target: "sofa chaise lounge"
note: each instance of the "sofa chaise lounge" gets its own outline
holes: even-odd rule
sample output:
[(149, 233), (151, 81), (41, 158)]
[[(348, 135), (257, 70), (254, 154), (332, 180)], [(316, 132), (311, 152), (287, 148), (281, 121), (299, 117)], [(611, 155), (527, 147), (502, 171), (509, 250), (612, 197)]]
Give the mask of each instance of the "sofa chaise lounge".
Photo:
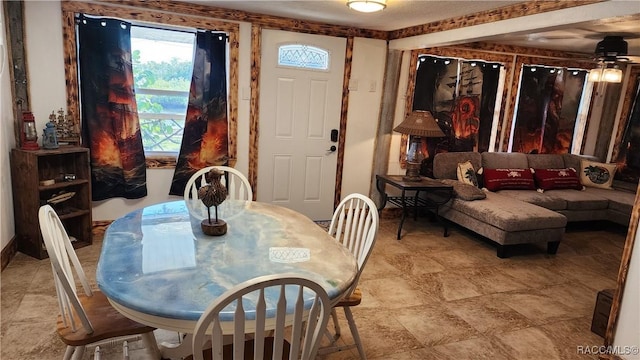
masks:
[[(502, 190), (486, 193), (486, 199), (469, 201), (456, 197), (439, 209), (440, 216), (487, 238), (497, 243), (497, 257), (508, 257), (509, 245), (540, 242), (547, 242), (547, 253), (555, 254), (563, 237), (567, 222), (605, 220), (627, 226), (630, 220), (635, 194), (626, 190), (585, 187), (583, 190), (568, 189), (548, 190), (542, 192), (534, 190)], [(438, 179), (457, 179), (458, 164), (470, 161), (474, 169), (530, 169), (547, 169), (573, 168), (580, 172), (581, 156), (569, 154), (546, 154), (454, 152), (436, 154), (434, 158), (433, 167), (433, 176)]]

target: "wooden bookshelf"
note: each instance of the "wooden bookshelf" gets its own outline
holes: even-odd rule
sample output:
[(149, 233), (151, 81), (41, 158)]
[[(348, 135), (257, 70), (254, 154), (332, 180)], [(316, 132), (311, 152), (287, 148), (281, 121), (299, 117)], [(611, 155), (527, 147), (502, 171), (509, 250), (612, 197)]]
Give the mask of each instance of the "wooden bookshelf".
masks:
[(81, 147), (67, 146), (52, 150), (32, 150), (13, 149), (11, 153), (11, 166), (14, 212), (16, 235), (19, 251), (39, 259), (47, 258), (47, 253), (43, 243), (38, 220), (38, 210), (54, 196), (64, 194), (75, 193), (68, 200), (55, 204), (50, 204), (56, 211), (73, 243), (76, 248), (86, 246), (92, 243), (91, 187), (89, 161), (89, 149)]

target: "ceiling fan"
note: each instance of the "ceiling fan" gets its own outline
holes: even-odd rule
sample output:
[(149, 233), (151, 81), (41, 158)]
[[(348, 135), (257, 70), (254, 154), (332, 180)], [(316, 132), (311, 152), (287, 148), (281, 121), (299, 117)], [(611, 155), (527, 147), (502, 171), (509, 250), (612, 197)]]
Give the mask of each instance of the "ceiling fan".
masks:
[(606, 82), (621, 83), (623, 74), (618, 64), (622, 62), (640, 62), (640, 56), (636, 61), (636, 56), (628, 56), (628, 44), (621, 35), (606, 35), (601, 41), (597, 43), (595, 50), (595, 60), (599, 61), (600, 67), (590, 71), (589, 76), (589, 81), (600, 82)]
[(597, 43), (595, 50), (596, 60), (607, 63), (618, 62), (627, 62), (632, 61), (628, 55), (628, 43), (624, 40), (623, 36), (615, 35), (606, 35), (604, 39)]

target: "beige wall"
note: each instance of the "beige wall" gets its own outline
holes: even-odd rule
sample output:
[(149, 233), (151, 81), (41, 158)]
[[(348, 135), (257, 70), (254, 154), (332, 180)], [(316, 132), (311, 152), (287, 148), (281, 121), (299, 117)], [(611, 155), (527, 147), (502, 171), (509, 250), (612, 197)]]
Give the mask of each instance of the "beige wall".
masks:
[[(6, 52), (5, 33), (5, 27), (0, 18), (1, 37), (0, 38), (0, 90), (1, 94), (0, 99), (0, 202), (0, 237), (2, 250), (7, 245), (15, 233), (11, 184), (11, 178), (9, 162), (9, 153), (15, 146), (13, 121), (11, 88), (10, 75), (8, 69), (8, 60)], [(3, 8), (4, 4), (0, 2), (0, 13), (4, 12)]]
[(387, 52), (386, 42), (382, 40), (355, 38), (354, 43), (354, 50), (352, 60), (352, 66), (351, 79), (358, 82), (358, 89), (349, 93), (349, 102), (345, 146), (346, 150), (343, 161), (343, 175), (341, 192), (343, 196), (356, 192), (369, 196), (371, 191), (376, 189), (370, 189), (371, 177), (367, 175), (372, 173), (373, 162), (374, 144), (378, 127), (386, 56)]
[(636, 353), (620, 353), (621, 357), (626, 360), (640, 360), (640, 330), (638, 324), (640, 324), (640, 226), (638, 226), (635, 236), (635, 245), (632, 250), (631, 259), (628, 269), (628, 275), (618, 318), (613, 345), (626, 350), (635, 349)]
[[(379, 113), (386, 52), (386, 42), (381, 40), (365, 39), (357, 38), (354, 42), (352, 76), (368, 86), (351, 94), (349, 110), (342, 192), (345, 195), (355, 191), (369, 195), (369, 177), (362, 176), (363, 173), (371, 174), (374, 141)], [(31, 102), (38, 130), (43, 128), (51, 111), (66, 106), (62, 42), (62, 31), (59, 1), (27, 1), (25, 4), (27, 59), (30, 80)], [(148, 169), (147, 175), (148, 196), (142, 199), (130, 200), (118, 198), (93, 203), (93, 220), (112, 220), (140, 207), (177, 198), (168, 194), (173, 170), (161, 169)], [(249, 99), (243, 99), (243, 93), (249, 93), (250, 85), (250, 46), (251, 26), (247, 23), (241, 23), (240, 32), (238, 127), (238, 160), (236, 167), (244, 173), (248, 172), (249, 114)], [(370, 82), (375, 82), (375, 91), (369, 91)]]
[[(370, 178), (362, 174), (370, 175), (375, 134), (380, 105), (386, 47), (384, 41), (364, 39), (356, 39), (354, 46), (352, 77), (367, 85), (361, 90), (352, 93), (350, 98), (343, 182), (343, 194), (354, 192), (369, 193)], [(32, 108), (37, 121), (37, 128), (42, 129), (51, 111), (66, 106), (65, 93), (60, 2), (50, 1), (25, 1), (26, 35), (26, 45)], [(533, 16), (528, 19), (516, 19), (438, 34), (427, 35), (392, 41), (390, 47), (396, 49), (409, 49), (481, 40), (485, 36), (501, 32), (528, 30), (524, 27), (569, 23), (629, 13), (629, 6), (638, 6), (632, 1), (617, 1), (614, 7), (610, 2), (586, 6), (578, 11), (574, 9)], [(6, 66), (0, 77), (1, 98), (0, 105), (0, 180), (0, 239), (3, 250), (14, 234), (8, 153), (14, 148), (12, 103), (9, 76)], [(129, 200), (115, 199), (94, 204), (94, 220), (113, 219), (142, 206), (167, 200), (172, 170), (148, 170), (149, 196), (141, 200)], [(618, 327), (616, 345), (640, 344), (637, 325), (640, 320), (638, 313), (638, 287), (640, 268), (640, 246), (636, 246), (630, 269), (627, 289)], [(249, 111), (248, 102), (240, 96), (238, 132), (238, 168), (245, 173), (248, 168), (248, 147)], [(250, 24), (242, 23), (240, 31), (240, 65), (239, 84), (240, 94), (249, 90)], [(396, 114), (396, 125), (403, 113), (408, 59), (405, 55)], [(389, 169), (391, 173), (402, 173), (398, 163), (399, 134), (395, 134), (391, 146)], [(369, 92), (371, 81), (376, 82), (375, 91)], [(6, 62), (3, 45), (2, 64)]]

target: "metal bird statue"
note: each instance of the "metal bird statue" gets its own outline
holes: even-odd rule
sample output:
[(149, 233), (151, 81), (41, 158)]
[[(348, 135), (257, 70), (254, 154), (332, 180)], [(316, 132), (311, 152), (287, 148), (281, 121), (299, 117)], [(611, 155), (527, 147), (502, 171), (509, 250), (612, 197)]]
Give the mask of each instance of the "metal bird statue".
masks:
[(209, 225), (211, 222), (210, 207), (215, 206), (215, 223), (219, 223), (218, 214), (218, 206), (227, 198), (227, 190), (221, 182), (221, 177), (224, 173), (212, 168), (210, 171), (205, 174), (206, 185), (201, 186), (198, 192), (198, 197), (207, 208)]

